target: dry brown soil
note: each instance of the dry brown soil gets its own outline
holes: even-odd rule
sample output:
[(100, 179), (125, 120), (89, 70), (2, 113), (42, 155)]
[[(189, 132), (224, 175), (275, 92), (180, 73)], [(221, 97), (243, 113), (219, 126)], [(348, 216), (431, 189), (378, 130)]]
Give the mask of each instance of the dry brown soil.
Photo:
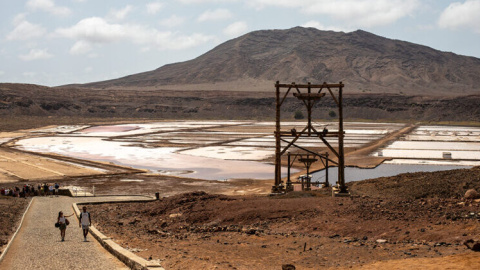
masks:
[[(178, 195), (147, 203), (125, 203), (98, 205), (90, 207), (96, 226), (123, 246), (127, 247), (142, 257), (161, 260), (164, 267), (170, 269), (280, 269), (283, 264), (293, 264), (299, 269), (316, 269), (326, 267), (357, 267), (406, 269), (418, 264), (431, 269), (443, 264), (451, 265), (453, 269), (462, 269), (466, 261), (472, 269), (480, 266), (480, 256), (464, 246), (463, 241), (480, 236), (480, 200), (465, 202), (461, 197), (468, 188), (480, 188), (480, 167), (467, 170), (457, 170), (448, 172), (416, 173), (353, 183), (349, 187), (353, 197), (330, 197), (328, 192), (291, 193), (283, 196), (234, 196), (216, 195), (199, 192)], [(410, 259), (400, 263), (396, 260)]]
[[(469, 251), (462, 244), (464, 240), (480, 237), (479, 214), (479, 202), (464, 202), (461, 198), (468, 188), (480, 189), (480, 169), (427, 173), (404, 174), (400, 176), (350, 183), (349, 188), (353, 196), (349, 198), (331, 198), (329, 190), (307, 193), (292, 193), (285, 196), (270, 197), (263, 195), (270, 191), (272, 181), (258, 181), (246, 179), (231, 181), (210, 181), (144, 174), (105, 164), (84, 164), (109, 170), (101, 175), (91, 175), (62, 169), (65, 175), (42, 177), (19, 177), (12, 182), (0, 184), (7, 187), (22, 186), (27, 178), (34, 184), (46, 182), (59, 182), (62, 187), (69, 185), (86, 188), (89, 192), (93, 185), (99, 194), (152, 194), (158, 191), (164, 196), (173, 196), (152, 203), (103, 205), (92, 207), (96, 225), (108, 235), (145, 258), (160, 259), (167, 269), (235, 269), (280, 269), (282, 264), (293, 264), (299, 269), (334, 267), (346, 268), (350, 267), (403, 269), (421, 265), (424, 269), (438, 269), (438, 265), (456, 269), (464, 269), (467, 263), (469, 267), (480, 268), (480, 260), (477, 254)], [(37, 176), (61, 171), (58, 162), (77, 163), (81, 161), (41, 155), (33, 155), (2, 148), (4, 166), (10, 166), (15, 162), (10, 157), (16, 155), (19, 173), (29, 173), (30, 164), (39, 169)], [(0, 244), (5, 244), (26, 204), (26, 199), (0, 199), (0, 213), (8, 213), (0, 220)], [(365, 160), (363, 150), (347, 149), (347, 163), (377, 164), (379, 160)], [(365, 147), (375, 148), (403, 132), (399, 132)], [(378, 243), (377, 239), (385, 239), (387, 243)]]
[(8, 243), (12, 234), (14, 233), (23, 214), (29, 202), (29, 199), (21, 198), (15, 198), (8, 196), (0, 196), (0, 251), (0, 255), (3, 251), (3, 250)]

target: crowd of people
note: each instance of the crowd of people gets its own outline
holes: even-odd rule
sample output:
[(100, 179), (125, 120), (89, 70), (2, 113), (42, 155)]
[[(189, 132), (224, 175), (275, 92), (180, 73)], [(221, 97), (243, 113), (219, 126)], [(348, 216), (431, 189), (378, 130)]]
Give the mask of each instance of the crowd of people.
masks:
[(43, 196), (58, 196), (60, 184), (56, 183), (53, 184), (45, 183), (43, 184), (39, 184), (35, 186), (34, 184), (26, 184), (21, 187), (17, 186), (10, 188), (2, 187), (0, 190), (0, 194), (4, 196), (20, 197)]

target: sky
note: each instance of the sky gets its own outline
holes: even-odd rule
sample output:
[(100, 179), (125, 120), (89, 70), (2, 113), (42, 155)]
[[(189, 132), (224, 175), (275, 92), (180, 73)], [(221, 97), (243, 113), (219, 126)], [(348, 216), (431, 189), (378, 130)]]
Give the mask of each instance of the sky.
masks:
[(480, 0), (445, 1), (441, 0), (153, 0), (146, 1), (106, 0), (0, 0), (0, 82), (29, 83), (50, 86), (106, 80), (152, 70), (167, 64), (189, 60), (198, 57), (221, 43), (252, 31), (272, 29), (287, 29), (298, 26), (313, 27), (323, 30), (349, 32), (361, 29), (388, 38), (402, 40), (424, 45), (443, 51), (480, 58)]

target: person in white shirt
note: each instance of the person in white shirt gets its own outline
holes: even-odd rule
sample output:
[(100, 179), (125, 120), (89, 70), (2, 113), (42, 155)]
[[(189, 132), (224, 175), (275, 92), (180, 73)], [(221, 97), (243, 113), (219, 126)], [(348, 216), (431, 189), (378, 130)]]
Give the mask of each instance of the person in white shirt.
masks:
[(68, 216), (64, 216), (62, 211), (60, 211), (58, 215), (57, 222), (59, 223), (59, 227), (61, 235), (61, 241), (63, 242), (65, 238), (66, 228), (69, 223), (69, 221), (65, 218), (68, 217), (73, 216), (73, 212), (72, 214)]
[(90, 213), (86, 211), (86, 206), (83, 206), (83, 210), (80, 214), (79, 223), (79, 227), (82, 227), (83, 230), (84, 242), (87, 242), (87, 236), (89, 231), (89, 227), (91, 224), (91, 217)]

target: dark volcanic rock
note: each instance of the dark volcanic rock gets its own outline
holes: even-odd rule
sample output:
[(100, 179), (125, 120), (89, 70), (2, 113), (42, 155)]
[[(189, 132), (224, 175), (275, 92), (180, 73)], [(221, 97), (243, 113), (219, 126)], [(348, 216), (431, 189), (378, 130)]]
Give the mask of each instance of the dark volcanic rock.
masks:
[(285, 264), (283, 265), (282, 266), (282, 270), (295, 270), (296, 268), (294, 265), (290, 264)]
[(476, 252), (480, 251), (480, 241), (475, 240), (471, 239), (464, 241), (464, 245), (465, 245), (470, 249), (473, 251), (478, 251)]

